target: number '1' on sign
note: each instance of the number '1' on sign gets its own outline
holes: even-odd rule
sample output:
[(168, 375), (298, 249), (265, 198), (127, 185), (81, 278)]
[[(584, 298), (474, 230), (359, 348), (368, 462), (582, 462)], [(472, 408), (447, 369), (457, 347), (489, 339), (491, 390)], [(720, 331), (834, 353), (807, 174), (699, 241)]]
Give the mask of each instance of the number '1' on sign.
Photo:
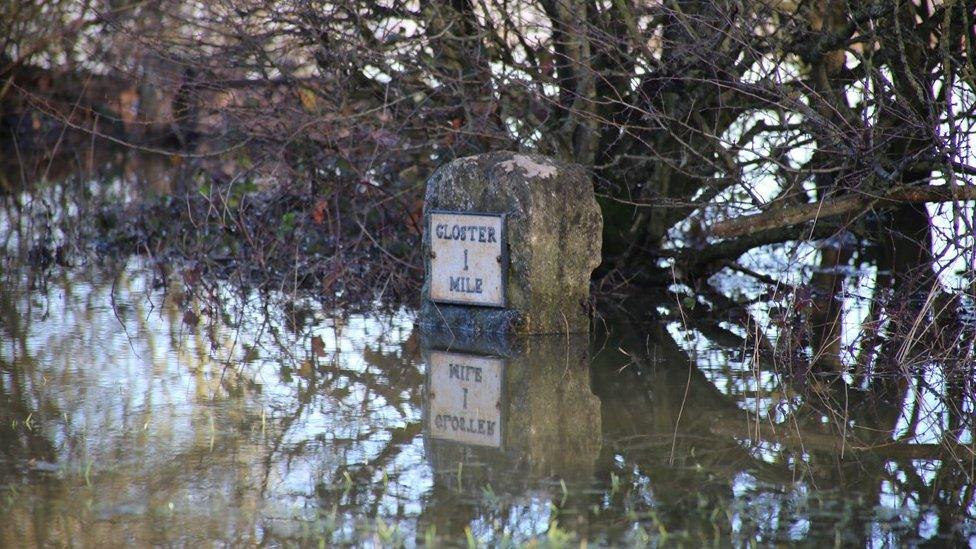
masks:
[(507, 271), (507, 256), (504, 214), (495, 214), (475, 212), (455, 212), (433, 211), (429, 213), (428, 228), (430, 240), (430, 275), (429, 298), (435, 302), (505, 307), (505, 275)]

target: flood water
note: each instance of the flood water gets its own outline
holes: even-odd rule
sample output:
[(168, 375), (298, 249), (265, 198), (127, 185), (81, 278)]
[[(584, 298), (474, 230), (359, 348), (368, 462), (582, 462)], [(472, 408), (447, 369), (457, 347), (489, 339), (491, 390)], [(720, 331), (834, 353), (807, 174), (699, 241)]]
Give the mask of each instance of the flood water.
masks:
[[(300, 297), (257, 295), (218, 283), (207, 300), (188, 297), (186, 277), (166, 276), (145, 257), (46, 267), (44, 276), (11, 250), (20, 249), (8, 217), (1, 228), (8, 233), (0, 289), (0, 545), (325, 545), (340, 544), (481, 546), (529, 543), (619, 545), (762, 545), (794, 542), (875, 547), (906, 544), (976, 545), (971, 392), (947, 407), (945, 382), (933, 374), (902, 384), (891, 402), (851, 403), (851, 415), (840, 416), (811, 397), (795, 393), (784, 378), (745, 351), (734, 327), (706, 333), (678, 321), (640, 322), (623, 312), (606, 317), (589, 337), (536, 338), (521, 342), (420, 333), (411, 310), (344, 315), (326, 311)], [(956, 444), (943, 444), (947, 430), (955, 428)]]

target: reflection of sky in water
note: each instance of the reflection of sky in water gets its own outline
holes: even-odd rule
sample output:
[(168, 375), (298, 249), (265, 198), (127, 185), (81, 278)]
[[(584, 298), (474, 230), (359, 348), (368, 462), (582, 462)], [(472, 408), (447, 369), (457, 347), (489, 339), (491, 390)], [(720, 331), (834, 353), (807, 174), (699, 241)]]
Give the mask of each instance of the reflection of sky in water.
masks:
[[(257, 307), (235, 320), (240, 326), (217, 326), (211, 335), (205, 319), (196, 328), (182, 323), (182, 314), (162, 292), (146, 289), (148, 278), (132, 267), (114, 282), (95, 285), (68, 276), (64, 286), (53, 281), (50, 290), (18, 303), (21, 322), (26, 328), (23, 339), (5, 337), (0, 343), (0, 358), (24, 369), (24, 381), (4, 368), (3, 383), (7, 390), (27, 382), (23, 396), (32, 410), (31, 427), (51, 440), (53, 454), (45, 457), (70, 481), (73, 472), (85, 470), (104, 508), (153, 510), (154, 503), (174, 512), (189, 512), (200, 505), (237, 506), (243, 502), (227, 496), (260, 488), (262, 502), (250, 501), (256, 513), (275, 523), (274, 517), (290, 518), (296, 499), (314, 497), (312, 490), (319, 483), (341, 482), (335, 471), (373, 460), (388, 446), (391, 430), (420, 422), (419, 401), (406, 392), (394, 395), (404, 402), (388, 402), (352, 378), (367, 373), (382, 380), (385, 373), (362, 359), (367, 344), (380, 354), (396, 352), (411, 328), (411, 319), (400, 313), (381, 319), (353, 318), (340, 329), (318, 328), (326, 345), (326, 356), (337, 369), (334, 384), (298, 377), (310, 353), (297, 345), (277, 351)], [(415, 435), (391, 464), (396, 473), (381, 509), (396, 509), (402, 501), (417, 503), (432, 481), (423, 458), (422, 441)], [(243, 343), (260, 348), (260, 358), (242, 365)], [(129, 477), (122, 491), (112, 487), (115, 474)], [(284, 366), (298, 371), (289, 381), (279, 373)], [(4, 420), (26, 422), (28, 418), (8, 417)], [(410, 366), (419, 374), (423, 365)]]

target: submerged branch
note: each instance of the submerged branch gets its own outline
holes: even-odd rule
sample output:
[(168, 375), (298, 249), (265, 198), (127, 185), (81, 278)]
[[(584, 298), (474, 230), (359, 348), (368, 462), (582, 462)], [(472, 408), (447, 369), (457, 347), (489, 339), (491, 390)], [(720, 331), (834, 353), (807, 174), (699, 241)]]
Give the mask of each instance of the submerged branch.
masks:
[[(976, 457), (976, 450), (971, 445), (955, 441), (946, 440), (936, 443), (914, 443), (877, 439), (876, 433), (866, 428), (853, 428), (852, 432), (843, 434), (817, 431), (797, 424), (775, 427), (751, 417), (748, 422), (739, 419), (717, 418), (711, 422), (711, 433), (718, 435), (728, 435), (751, 440), (755, 443), (770, 441), (786, 445), (794, 445), (806, 451), (843, 452), (866, 453), (891, 459), (951, 459), (961, 462), (972, 462)], [(865, 431), (858, 435), (857, 431)]]

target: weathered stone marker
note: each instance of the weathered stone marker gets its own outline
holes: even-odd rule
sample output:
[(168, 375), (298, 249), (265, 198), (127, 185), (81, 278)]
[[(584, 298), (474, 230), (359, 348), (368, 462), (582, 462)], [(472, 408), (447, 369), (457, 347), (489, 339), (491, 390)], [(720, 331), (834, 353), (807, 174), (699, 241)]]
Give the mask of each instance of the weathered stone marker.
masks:
[(590, 274), (600, 263), (602, 219), (589, 176), (581, 167), (562, 163), (537, 155), (500, 152), (458, 159), (440, 168), (429, 180), (425, 200), (426, 228), (424, 238), (426, 278), (419, 320), (422, 327), (473, 332), (534, 334), (588, 332), (589, 320), (585, 305), (588, 299)]

